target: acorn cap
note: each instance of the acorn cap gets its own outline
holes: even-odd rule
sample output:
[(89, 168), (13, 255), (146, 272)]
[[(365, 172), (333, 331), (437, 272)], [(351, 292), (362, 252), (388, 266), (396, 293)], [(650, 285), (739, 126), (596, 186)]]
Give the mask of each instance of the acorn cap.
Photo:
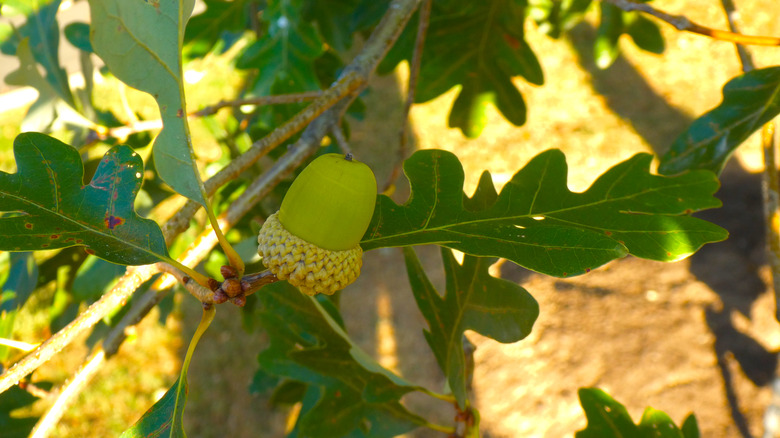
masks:
[(265, 221), (258, 235), (258, 252), (263, 258), (263, 264), (281, 280), (286, 280), (307, 295), (315, 295), (319, 293), (330, 295), (354, 282), (359, 275), (362, 264), (362, 250), (359, 244), (348, 250), (334, 251), (321, 248), (302, 239), (287, 231), (278, 219), (278, 213), (274, 213)]

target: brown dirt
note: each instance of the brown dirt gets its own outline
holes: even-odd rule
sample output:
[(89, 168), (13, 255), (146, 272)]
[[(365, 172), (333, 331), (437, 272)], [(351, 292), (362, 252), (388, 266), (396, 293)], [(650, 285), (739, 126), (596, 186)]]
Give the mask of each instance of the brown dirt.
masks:
[[(628, 257), (578, 278), (558, 279), (531, 273), (506, 262), (495, 271), (523, 286), (539, 301), (542, 313), (529, 339), (507, 346), (469, 332), (468, 337), (475, 345), (474, 398), (482, 416), (482, 429), (485, 437), (568, 437), (586, 424), (576, 394), (578, 387), (599, 386), (623, 403), (637, 421), (646, 405), (666, 411), (676, 422), (695, 411), (704, 437), (754, 437), (762, 435), (762, 416), (771, 396), (769, 385), (775, 370), (780, 340), (773, 299), (767, 291), (768, 273), (763, 254), (760, 178), (746, 170), (755, 167), (757, 145), (750, 143), (726, 171), (720, 196), (726, 207), (701, 215), (729, 229), (732, 237), (726, 242), (710, 245), (688, 260), (667, 265)], [(442, 147), (457, 154), (465, 166), (468, 190), (472, 190), (482, 169), (490, 169), (499, 186), (538, 152), (551, 147), (562, 148), (568, 157), (572, 189), (584, 190), (596, 175), (638, 151), (663, 152), (691, 120), (719, 102), (721, 86), (740, 69), (733, 46), (662, 27), (669, 47), (662, 57), (642, 53), (623, 40), (624, 55), (606, 72), (592, 68), (593, 27), (584, 23), (574, 30), (569, 41), (553, 41), (529, 29), (530, 44), (539, 55), (546, 74), (546, 86), (535, 88), (519, 82), (530, 109), (528, 124), (519, 128), (510, 126), (497, 114), (491, 114), (491, 124), (477, 141), (465, 140), (458, 131), (446, 128), (446, 112), (455, 96), (451, 93), (412, 110), (418, 148)], [(366, 350), (393, 366), (410, 379), (440, 390), (444, 382), (421, 333), (424, 323), (410, 293), (399, 251), (381, 250), (366, 254), (364, 276), (343, 294), (342, 303), (349, 330)], [(252, 355), (263, 342), (261, 334), (249, 349), (222, 337), (243, 338), (235, 309), (223, 309), (215, 328), (202, 342), (207, 345), (193, 362), (191, 395), (187, 416), (192, 436), (281, 436), (282, 416), (267, 412), (263, 398), (247, 396), (245, 390), (254, 368)], [(368, 101), (369, 119), (353, 125), (353, 147), (375, 168), (380, 181), (388, 176), (397, 141), (400, 93), (395, 77), (378, 79)], [(763, 11), (776, 11), (771, 1), (740, 2), (746, 33), (780, 35), (780, 21)], [(656, 5), (718, 28), (727, 28), (718, 3), (685, 9), (683, 0), (670, 0)], [(449, 407), (413, 397), (409, 404), (447, 424), (454, 414)], [(437, 250), (421, 247), (419, 253), (441, 283)], [(756, 50), (758, 65), (779, 64), (777, 51)], [(419, 430), (413, 437), (443, 436)], [(217, 372), (222, 366), (234, 370), (229, 376)], [(194, 305), (187, 320), (198, 321)], [(402, 183), (397, 198), (404, 200)]]

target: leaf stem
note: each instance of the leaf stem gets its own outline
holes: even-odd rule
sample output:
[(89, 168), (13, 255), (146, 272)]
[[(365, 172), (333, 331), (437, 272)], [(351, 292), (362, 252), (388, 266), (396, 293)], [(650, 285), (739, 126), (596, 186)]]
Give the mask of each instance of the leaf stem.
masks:
[(204, 287), (209, 288), (209, 277), (206, 276), (183, 264), (172, 258), (169, 258), (164, 261), (173, 266), (187, 274), (191, 278), (199, 284)]
[(627, 12), (635, 11), (639, 11), (655, 17), (666, 22), (681, 31), (685, 31), (698, 34), (709, 37), (713, 39), (735, 43), (749, 45), (780, 46), (780, 38), (765, 36), (753, 36), (740, 34), (735, 32), (713, 29), (694, 22), (682, 15), (672, 15), (654, 8), (646, 3), (639, 3), (629, 0), (600, 0), (613, 5)]
[(34, 350), (39, 344), (35, 344), (3, 338), (0, 338), (0, 345), (20, 350), (24, 352), (28, 352)]

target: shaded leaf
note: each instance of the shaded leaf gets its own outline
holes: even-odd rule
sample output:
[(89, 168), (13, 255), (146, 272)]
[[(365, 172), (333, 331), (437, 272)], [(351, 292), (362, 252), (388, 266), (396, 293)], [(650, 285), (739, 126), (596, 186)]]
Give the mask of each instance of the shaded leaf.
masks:
[(183, 428), (183, 415), (186, 403), (187, 389), (187, 372), (195, 349), (202, 335), (211, 323), (215, 314), (215, 308), (212, 306), (208, 308), (204, 308), (201, 320), (191, 340), (184, 360), (179, 378), (159, 401), (154, 404), (132, 427), (123, 432), (120, 438), (143, 438), (156, 437), (185, 438), (186, 434)]
[[(17, 386), (13, 386), (0, 394), (0, 428), (3, 438), (27, 438), (38, 420), (38, 417), (35, 417), (11, 415), (12, 411), (29, 406), (37, 400), (38, 398)], [(51, 385), (43, 385), (48, 387)]]
[(64, 34), (69, 43), (75, 47), (85, 52), (92, 53), (94, 52), (90, 40), (90, 28), (88, 23), (82, 22), (74, 22), (67, 25), (64, 30)]
[(723, 99), (719, 105), (694, 121), (689, 128), (676, 139), (666, 154), (662, 157), (659, 172), (666, 174), (673, 174), (692, 169), (706, 169), (719, 173), (734, 150), (763, 125), (773, 119), (780, 111), (780, 67), (771, 67), (751, 71), (733, 78), (722, 88)]
[(20, 64), (18, 69), (9, 73), (5, 78), (5, 82), (10, 85), (25, 86), (30, 86), (38, 90), (38, 98), (28, 110), (21, 127), (23, 131), (50, 131), (59, 129), (69, 124), (86, 127), (94, 125), (83, 116), (68, 102), (72, 100), (69, 93), (53, 86), (39, 71), (29, 44), (29, 39), (25, 38), (19, 42), (15, 52)]
[(257, 319), (269, 336), (270, 346), (258, 355), (258, 361), (263, 372), (280, 378), (296, 380), (309, 385), (308, 396), (314, 398), (309, 409), (302, 411), (297, 430), (300, 437), (345, 436), (353, 432), (359, 436), (390, 437), (415, 428), (422, 420), (407, 411), (398, 401), (406, 393), (420, 389), (380, 366), (349, 339), (343, 329), (331, 315), (336, 310), (328, 300), (307, 297), (285, 282), (279, 282), (265, 287), (258, 296)]
[(194, 158), (186, 116), (186, 109), (183, 92), (181, 52), (184, 29), (194, 6), (194, 0), (151, 2), (140, 0), (90, 0), (91, 22), (92, 27), (91, 42), (94, 49), (116, 77), (131, 86), (152, 95), (157, 101), (164, 127), (155, 140), (153, 151), (155, 166), (160, 177), (177, 192), (201, 204), (206, 205), (203, 186)]
[(540, 31), (554, 38), (558, 38), (562, 33), (567, 31), (572, 28), (583, 19), (584, 15), (593, 0), (529, 0), (528, 4), (529, 8), (529, 17), (535, 21)]
[[(398, 205), (384, 195), (379, 196), (372, 221), (361, 243), (364, 250), (412, 245), (436, 244), (474, 255), (503, 257), (534, 271), (559, 277), (578, 275), (629, 253), (639, 257), (662, 261), (679, 260), (693, 253), (704, 244), (725, 239), (726, 231), (712, 224), (685, 214), (721, 205), (712, 195), (718, 188), (717, 178), (711, 172), (699, 171), (675, 177), (650, 175), (651, 154), (639, 154), (615, 166), (599, 177), (588, 190), (582, 193), (571, 192), (567, 186), (567, 168), (564, 155), (556, 149), (543, 152), (533, 159), (509, 181), (495, 200), (486, 208), (478, 210), (479, 196), (465, 202), (463, 190), (464, 173), (458, 159), (451, 153), (439, 150), (416, 151), (404, 164), (404, 170), (410, 182), (412, 194), (404, 205)], [(483, 177), (479, 190), (488, 193), (490, 181)]]
[[(488, 104), (493, 105), (513, 124), (522, 125), (526, 118), (526, 108), (522, 96), (512, 82), (512, 77), (521, 76), (533, 84), (543, 84), (543, 73), (536, 57), (524, 39), (523, 28), (525, 9), (520, 2), (509, 0), (498, 0), (489, 2), (471, 2), (461, 5), (434, 3), (425, 42), (415, 98), (415, 102), (424, 102), (434, 98), (460, 84), (461, 88), (449, 117), (450, 126), (460, 128), (467, 137), (477, 137), (485, 126), (485, 111)], [(380, 67), (381, 71), (387, 72), (403, 59), (410, 59), (416, 32), (416, 19), (410, 22), (401, 38)]]
[(223, 0), (205, 0), (204, 4), (206, 8), (202, 13), (191, 18), (187, 24), (184, 39), (187, 56), (191, 58), (204, 56), (227, 34), (235, 34), (243, 31), (247, 25), (249, 20), (248, 1), (244, 0), (227, 1)]
[[(15, 320), (18, 310), (22, 307), (36, 287), (38, 278), (38, 265), (30, 252), (10, 253), (9, 261), (10, 265), (8, 275), (5, 282), (0, 289), (0, 338), (12, 339)], [(0, 344), (0, 364), (12, 354), (12, 348)]]
[(429, 329), (425, 331), (425, 337), (448, 381), (449, 386), (461, 407), (466, 408), (468, 374), (462, 340), (465, 330), (472, 330), (503, 343), (515, 342), (527, 337), (539, 313), (538, 304), (530, 294), (515, 283), (490, 276), (488, 269), (495, 259), (465, 256), (462, 265), (456, 262), (450, 250), (445, 249), (441, 251), (446, 273), (446, 292), (443, 297), (434, 289), (412, 248), (404, 248), (407, 271), (417, 304), (428, 324)]
[(315, 27), (301, 17), (302, 0), (271, 2), (263, 12), (262, 19), (269, 27), (261, 38), (249, 45), (236, 62), (239, 68), (256, 68), (259, 73), (252, 91), (256, 95), (269, 95), (275, 83), (284, 83), (286, 88), (298, 91), (316, 90), (320, 88), (313, 66), (314, 60), (324, 52), (324, 46)]
[(19, 56), (17, 49), (22, 40), (28, 39), (35, 62), (43, 67), (45, 72), (45, 79), (52, 89), (70, 105), (74, 104), (67, 78), (67, 74), (61, 66), (59, 58), (59, 38), (60, 32), (57, 20), (57, 14), (60, 4), (60, 0), (43, 0), (32, 2), (13, 2), (12, 6), (16, 5), (20, 6), (20, 11), (28, 15), (25, 24), (18, 28), (11, 38), (0, 45), (0, 50), (5, 54)]
[(627, 12), (609, 3), (599, 2), (600, 8), (600, 21), (594, 46), (594, 57), (597, 66), (602, 69), (606, 69), (616, 60), (620, 50), (618, 44), (620, 37), (624, 34), (628, 34), (636, 46), (643, 50), (658, 54), (662, 53), (665, 48), (665, 42), (658, 25), (638, 12)]
[(0, 240), (0, 249), (10, 251), (25, 251), (62, 248), (73, 246), (84, 246), (87, 252), (114, 263), (135, 265), (153, 263), (167, 258), (167, 251), (161, 230), (155, 222), (138, 216), (133, 209), (133, 203), (142, 181), (143, 164), (140, 157), (128, 146), (116, 146), (105, 154), (90, 183), (83, 186), (83, 167), (79, 153), (74, 148), (51, 137), (37, 133), (22, 133), (14, 140), (14, 152), (18, 171), (12, 175), (0, 171), (0, 211), (23, 213), (15, 216), (0, 218), (0, 226), (3, 230)]
[(305, 0), (303, 7), (303, 16), (307, 21), (316, 23), (319, 33), (327, 44), (341, 52), (345, 51), (351, 47), (352, 43), (352, 38), (355, 31), (352, 21), (356, 10), (365, 1), (359, 0)]

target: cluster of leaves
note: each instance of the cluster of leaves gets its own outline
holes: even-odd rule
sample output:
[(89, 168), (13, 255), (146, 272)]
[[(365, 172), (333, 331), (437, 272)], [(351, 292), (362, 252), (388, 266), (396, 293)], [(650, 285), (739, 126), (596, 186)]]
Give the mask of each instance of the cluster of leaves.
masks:
[[(393, 436), (431, 423), (404, 407), (400, 398), (412, 391), (452, 400), (460, 411), (472, 410), (467, 389), (470, 370), (463, 349), (464, 331), (472, 330), (501, 342), (517, 342), (529, 334), (540, 310), (532, 296), (519, 285), (488, 275), (492, 257), (503, 257), (537, 272), (558, 277), (579, 275), (627, 254), (659, 261), (675, 261), (692, 254), (704, 244), (727, 238), (725, 230), (689, 215), (718, 205), (716, 175), (731, 152), (751, 133), (780, 111), (775, 98), (780, 76), (775, 67), (737, 77), (724, 88), (724, 103), (694, 123), (663, 160), (661, 171), (673, 176), (650, 175), (650, 155), (640, 154), (606, 171), (586, 192), (574, 193), (567, 188), (567, 166), (561, 151), (549, 150), (530, 160), (498, 193), (488, 173), (483, 174), (473, 197), (463, 193), (464, 171), (454, 155), (441, 151), (418, 151), (403, 164), (412, 194), (403, 206), (379, 195), (374, 217), (361, 243), (365, 250), (401, 246), (416, 302), (429, 327), (424, 334), (453, 394), (441, 395), (383, 369), (349, 339), (335, 301), (305, 297), (283, 282), (268, 287), (252, 300), (248, 316), (267, 332), (272, 344), (259, 354), (254, 389), (273, 392), (273, 399), (301, 402), (302, 408), (291, 436)], [(189, 20), (194, 2), (91, 1), (91, 24), (77, 23), (65, 29), (65, 36), (86, 58), (97, 53), (115, 77), (155, 97), (165, 127), (153, 143), (150, 166), (144, 169), (138, 150), (106, 138), (107, 152), (87, 171), (78, 149), (116, 123), (116, 117), (93, 108), (91, 89), (72, 92), (59, 61), (58, 0), (29, 7), (23, 2), (10, 2), (28, 21), (4, 36), (2, 51), (17, 55), (22, 66), (5, 81), (37, 88), (41, 95), (27, 114), (27, 126), (46, 133), (68, 127), (71, 145), (40, 133), (21, 134), (14, 143), (17, 172), (0, 174), (0, 249), (10, 251), (62, 250), (40, 267), (29, 253), (12, 253), (0, 303), (0, 337), (12, 337), (15, 314), (36, 287), (55, 280), (69, 302), (78, 302), (71, 287), (98, 259), (123, 264), (142, 264), (171, 259), (158, 225), (136, 213), (136, 198), (145, 191), (169, 195), (159, 184), (150, 188), (147, 170), (175, 191), (210, 208), (192, 151), (183, 90), (182, 60), (223, 52), (240, 40), (245, 42), (235, 56), (236, 67), (247, 70), (239, 97), (318, 90), (333, 82), (356, 35), (372, 29), (389, 5), (387, 1), (352, 0), (206, 1), (205, 11)], [(448, 121), (469, 136), (478, 136), (484, 126), (486, 104), (494, 104), (511, 123), (524, 124), (527, 109), (512, 79), (519, 76), (534, 84), (543, 84), (541, 65), (523, 37), (526, 15), (556, 36), (580, 20), (591, 1), (541, 1), (499, 0), (484, 3), (450, 0), (433, 2), (416, 97), (420, 103), (460, 86)], [(656, 52), (664, 47), (656, 26), (643, 17), (600, 3), (601, 22), (596, 43), (598, 64), (604, 67), (616, 59), (618, 37), (625, 32), (641, 47)], [(232, 113), (223, 147), (230, 158), (242, 151), (230, 146), (250, 143), (288, 118), (300, 105)], [(648, 411), (638, 426), (605, 394), (585, 391), (580, 394), (593, 431), (600, 426), (590, 415), (597, 408), (610, 412), (631, 433), (673, 424), (657, 411)], [(182, 377), (128, 436), (173, 420), (179, 429), (186, 385), (186, 366)], [(441, 245), (446, 282), (445, 291), (436, 291), (410, 246), (425, 244)], [(412, 55), (417, 27), (413, 18), (380, 69), (387, 71)], [(218, 194), (226, 205), (243, 187), (239, 181)], [(122, 271), (114, 270), (87, 300), (94, 300)], [(676, 436), (695, 437), (687, 420)], [(254, 235), (248, 221), (238, 225), (239, 235)], [(467, 253), (462, 263), (455, 261), (450, 248)], [(8, 350), (0, 348), (0, 362), (10, 359)]]

